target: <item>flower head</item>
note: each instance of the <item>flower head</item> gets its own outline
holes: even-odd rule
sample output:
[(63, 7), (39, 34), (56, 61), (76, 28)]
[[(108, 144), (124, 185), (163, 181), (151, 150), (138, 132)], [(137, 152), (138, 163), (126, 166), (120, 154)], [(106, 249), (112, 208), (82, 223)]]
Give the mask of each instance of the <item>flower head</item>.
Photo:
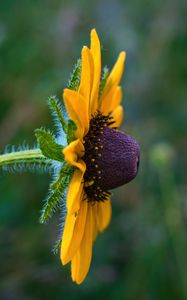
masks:
[(49, 171), (54, 176), (43, 206), (40, 218), (40, 223), (46, 223), (58, 209), (62, 215), (62, 226), (63, 232), (54, 248), (55, 253), (61, 246), (61, 260), (63, 265), (71, 262), (72, 280), (79, 284), (85, 279), (91, 263), (93, 243), (99, 233), (107, 227), (111, 218), (111, 197), (110, 190), (129, 182), (137, 175), (140, 153), (139, 146), (135, 139), (118, 130), (123, 118), (123, 109), (121, 105), (122, 93), (120, 82), (123, 72), (126, 53), (121, 52), (110, 74), (106, 67), (101, 76), (101, 55), (100, 42), (96, 31), (94, 28), (91, 32), (91, 44), (90, 48), (83, 46), (81, 58), (77, 63), (72, 73), (68, 86), (64, 91), (63, 95), (65, 106), (54, 96), (50, 97), (48, 103), (53, 117), (56, 131), (53, 132), (44, 128), (36, 129), (37, 148), (20, 147), (16, 152), (13, 146), (12, 151), (0, 155), (0, 165), (5, 170), (18, 171), (22, 170)]
[(139, 158), (139, 147), (136, 141), (131, 137), (123, 133), (118, 130), (123, 118), (123, 109), (121, 105), (122, 95), (122, 91), (120, 84), (124, 68), (124, 64), (126, 56), (125, 52), (121, 52), (110, 74), (106, 75), (106, 71), (101, 81), (101, 55), (100, 42), (96, 31), (94, 28), (91, 32), (91, 44), (90, 48), (84, 46), (82, 50), (81, 61), (81, 70), (80, 83), (77, 90), (69, 88), (64, 90), (63, 96), (65, 105), (70, 118), (76, 125), (75, 139), (68, 144), (63, 150), (64, 157), (66, 162), (75, 168), (69, 185), (66, 204), (67, 211), (61, 245), (61, 260), (64, 265), (71, 261), (71, 268), (72, 280), (79, 284), (84, 280), (87, 274), (91, 263), (93, 243), (99, 232), (102, 232), (109, 224), (111, 217), (111, 211), (110, 190), (128, 182), (136, 176), (138, 170)]

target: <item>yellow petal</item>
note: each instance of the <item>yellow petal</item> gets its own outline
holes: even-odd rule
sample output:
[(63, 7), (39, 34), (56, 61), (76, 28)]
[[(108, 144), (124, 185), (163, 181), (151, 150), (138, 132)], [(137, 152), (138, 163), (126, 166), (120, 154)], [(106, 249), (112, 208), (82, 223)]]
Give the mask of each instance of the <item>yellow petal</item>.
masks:
[(87, 104), (87, 106), (89, 105), (89, 101), (91, 90), (92, 83), (93, 79), (93, 64), (91, 55), (90, 50), (88, 47), (84, 46), (82, 50), (81, 69), (81, 79), (80, 83), (79, 92), (84, 98)]
[(91, 53), (93, 58), (94, 70), (94, 74), (92, 90), (91, 94), (90, 107), (90, 114), (93, 114), (98, 108), (98, 94), (100, 82), (101, 72), (101, 52), (100, 41), (98, 37), (97, 33), (95, 29), (94, 28), (91, 32)]
[(76, 282), (77, 284), (81, 284), (85, 278), (88, 272), (90, 266), (92, 255), (92, 241), (93, 223), (92, 206), (88, 205), (87, 215), (85, 229), (83, 238), (80, 247), (75, 255), (72, 260), (71, 265), (72, 280)]
[(75, 213), (73, 214), (71, 214), (67, 213), (65, 223), (64, 229), (62, 237), (61, 250), (61, 258), (62, 264), (66, 264), (66, 259), (65, 261), (66, 256), (68, 253), (69, 246), (72, 240), (73, 233), (77, 217)]
[(106, 201), (98, 203), (97, 218), (97, 219), (98, 230), (101, 232), (109, 225), (111, 218), (112, 210), (111, 205), (111, 201), (109, 200)]
[(64, 159), (72, 165), (78, 168), (83, 172), (85, 171), (86, 167), (84, 162), (79, 158), (83, 156), (84, 152), (84, 148), (83, 144), (80, 139), (78, 139), (70, 143), (67, 147), (63, 149)]
[(111, 102), (111, 111), (113, 111), (117, 106), (121, 104), (122, 98), (122, 90), (121, 86), (117, 86), (116, 90), (115, 91), (114, 95)]
[(115, 123), (111, 126), (118, 127), (116, 128), (120, 127), (121, 124), (123, 120), (124, 114), (123, 107), (121, 105), (117, 106), (117, 108), (113, 111), (112, 115), (114, 119)]
[(80, 207), (81, 196), (83, 189), (83, 178), (84, 174), (81, 170), (77, 169), (78, 170), (75, 170), (70, 182), (68, 190), (66, 206), (67, 208), (67, 212), (68, 214), (72, 214), (78, 211)]
[(104, 103), (102, 109), (103, 109), (102, 113), (107, 115), (108, 113), (113, 112), (116, 108), (116, 107), (120, 105), (122, 100), (122, 88), (119, 86), (114, 86), (110, 91), (108, 95), (108, 99), (112, 99), (111, 100)]
[(63, 96), (66, 108), (68, 112), (70, 119), (74, 121), (77, 126), (77, 129), (76, 136), (82, 138), (87, 132), (89, 127), (88, 110), (88, 100), (76, 91), (71, 90), (69, 89), (65, 89), (64, 92)]
[[(101, 106), (100, 108), (103, 113), (106, 111), (104, 110), (108, 108), (106, 107), (110, 107), (111, 93), (111, 88), (112, 90), (113, 88), (115, 93), (115, 88), (118, 86), (122, 77), (124, 69), (124, 64), (126, 56), (126, 54), (125, 52), (121, 52), (116, 63), (113, 68), (108, 78), (104, 89), (102, 94), (101, 101)], [(110, 98), (109, 96), (110, 94)]]
[(71, 273), (72, 281), (76, 281), (77, 275), (77, 271), (79, 267), (80, 261), (80, 255), (79, 251), (81, 250), (78, 250), (76, 254), (73, 258), (71, 262)]
[(118, 85), (121, 80), (123, 74), (124, 68), (124, 64), (126, 56), (126, 54), (124, 51), (119, 54), (117, 61), (112, 70), (107, 80), (106, 85), (104, 91), (108, 89), (110, 87), (114, 85)]
[(83, 155), (84, 151), (84, 147), (80, 139), (79, 139), (70, 143), (63, 151), (64, 156), (66, 161), (70, 163), (72, 165), (79, 168), (75, 170), (70, 182), (68, 190), (67, 198), (67, 202), (66, 205), (68, 213), (73, 213), (77, 212), (80, 206), (80, 201), (81, 195), (83, 188), (83, 179), (84, 173), (86, 169), (86, 165), (85, 165), (84, 161), (79, 158)]
[(98, 234), (98, 228), (97, 221), (98, 207), (98, 203), (96, 203), (92, 206), (93, 222), (93, 241), (95, 241)]
[(81, 203), (79, 211), (75, 214), (67, 214), (62, 240), (61, 251), (61, 258), (62, 262), (64, 265), (68, 263), (73, 257), (77, 251), (79, 247), (83, 237), (85, 227), (87, 212), (87, 208), (88, 204), (87, 201), (82, 200)]

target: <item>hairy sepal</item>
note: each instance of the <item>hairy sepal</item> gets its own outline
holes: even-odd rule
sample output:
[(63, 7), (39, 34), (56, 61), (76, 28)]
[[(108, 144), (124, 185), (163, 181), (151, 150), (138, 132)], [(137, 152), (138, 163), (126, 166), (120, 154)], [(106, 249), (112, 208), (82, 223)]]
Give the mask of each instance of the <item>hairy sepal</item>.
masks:
[(81, 59), (78, 59), (76, 65), (75, 63), (74, 68), (70, 76), (70, 79), (68, 81), (67, 88), (72, 90), (76, 90), (77, 91), (79, 87), (80, 83), (81, 69)]
[(45, 201), (45, 202), (40, 219), (40, 223), (45, 223), (51, 218), (58, 208), (63, 209), (64, 195), (69, 184), (72, 175), (73, 169), (72, 167), (66, 164), (65, 164), (60, 171), (56, 177), (56, 178), (50, 185), (49, 193)]
[(47, 131), (44, 129), (36, 129), (35, 132), (36, 137), (40, 148), (44, 156), (53, 160), (58, 160), (56, 161), (64, 162), (64, 158), (63, 153), (64, 146), (60, 145), (56, 143), (54, 135), (49, 131)]

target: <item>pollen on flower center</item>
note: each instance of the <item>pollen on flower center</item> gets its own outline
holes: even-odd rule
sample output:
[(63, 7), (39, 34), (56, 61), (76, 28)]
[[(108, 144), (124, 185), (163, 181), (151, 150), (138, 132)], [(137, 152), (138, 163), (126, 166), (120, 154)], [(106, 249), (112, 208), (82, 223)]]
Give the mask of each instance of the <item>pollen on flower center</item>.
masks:
[(104, 201), (108, 199), (110, 195), (109, 190), (129, 182), (136, 176), (138, 171), (140, 151), (139, 146), (135, 139), (119, 131), (115, 128), (111, 128), (110, 126), (115, 123), (111, 115), (112, 114), (103, 115), (98, 110), (90, 121), (90, 128), (88, 133), (84, 139), (85, 152), (83, 158), (86, 164), (86, 171), (84, 177), (84, 188), (86, 195), (86, 199), (91, 202), (100, 201)]
[(104, 133), (105, 128), (113, 124), (114, 122), (111, 114), (104, 116), (101, 112), (97, 111), (92, 118), (90, 122), (90, 128), (88, 133), (84, 139), (85, 153), (83, 159), (86, 164), (86, 171), (84, 177), (84, 189), (86, 193), (86, 197), (89, 202), (104, 201), (108, 199), (111, 193), (107, 190), (102, 188), (102, 185), (100, 184), (102, 177), (102, 173), (103, 171), (98, 163), (99, 160), (102, 156), (103, 145), (102, 144), (102, 137)]

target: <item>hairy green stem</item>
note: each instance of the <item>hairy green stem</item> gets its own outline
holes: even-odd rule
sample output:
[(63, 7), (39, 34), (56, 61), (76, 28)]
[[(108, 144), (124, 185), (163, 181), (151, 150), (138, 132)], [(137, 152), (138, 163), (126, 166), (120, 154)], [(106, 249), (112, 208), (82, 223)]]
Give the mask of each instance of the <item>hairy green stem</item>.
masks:
[(25, 163), (35, 163), (40, 162), (46, 160), (45, 156), (42, 153), (40, 149), (30, 149), (28, 150), (23, 150), (15, 152), (7, 153), (0, 155), (0, 167), (13, 164), (24, 162)]

